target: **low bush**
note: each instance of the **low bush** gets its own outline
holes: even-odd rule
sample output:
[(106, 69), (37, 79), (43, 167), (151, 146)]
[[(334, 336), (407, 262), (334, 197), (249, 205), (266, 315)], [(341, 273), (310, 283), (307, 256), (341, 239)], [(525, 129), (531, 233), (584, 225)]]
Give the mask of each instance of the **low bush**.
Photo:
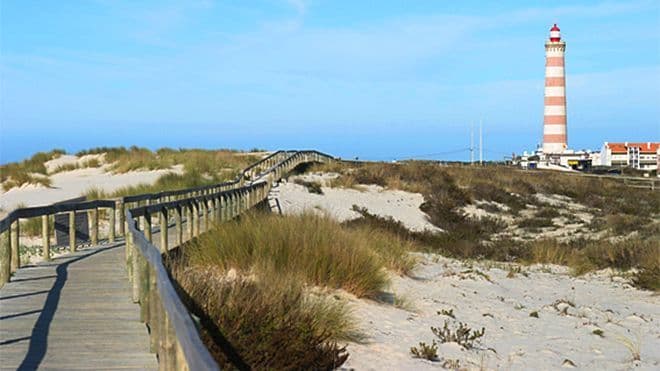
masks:
[(320, 182), (306, 181), (305, 180), (298, 178), (297, 177), (294, 181), (295, 184), (301, 185), (307, 188), (308, 192), (310, 193), (322, 195), (323, 191)]
[(433, 334), (439, 339), (440, 343), (454, 342), (466, 349), (470, 349), (474, 347), (475, 342), (478, 342), (480, 338), (484, 336), (485, 332), (485, 328), (478, 330), (473, 330), (465, 324), (459, 321), (458, 327), (454, 329), (449, 328), (447, 320), (444, 324), (442, 328), (430, 327)]
[(216, 267), (203, 267), (194, 266), (183, 269), (174, 269), (175, 278), (179, 283), (193, 310), (202, 320), (203, 327), (202, 338), (222, 368), (230, 368), (237, 359), (226, 354), (237, 354), (240, 362), (254, 369), (307, 369), (332, 370), (342, 365), (348, 357), (345, 347), (340, 347), (336, 341), (351, 340), (354, 336), (354, 326), (346, 308), (338, 302), (321, 296), (307, 293), (302, 285), (285, 275), (260, 271), (256, 278), (240, 276), (232, 278)]
[(560, 215), (559, 211), (555, 208), (546, 206), (538, 210), (535, 214), (535, 218), (540, 218), (551, 219), (559, 217)]
[(438, 356), (437, 351), (438, 349), (437, 344), (434, 339), (430, 345), (424, 342), (420, 342), (418, 346), (414, 347), (411, 347), (410, 351), (414, 358), (419, 358), (428, 360), (433, 361), (438, 361)]
[(541, 217), (535, 216), (535, 217), (524, 219), (518, 223), (518, 227), (529, 229), (533, 229), (549, 227), (554, 226), (552, 219), (545, 217)]

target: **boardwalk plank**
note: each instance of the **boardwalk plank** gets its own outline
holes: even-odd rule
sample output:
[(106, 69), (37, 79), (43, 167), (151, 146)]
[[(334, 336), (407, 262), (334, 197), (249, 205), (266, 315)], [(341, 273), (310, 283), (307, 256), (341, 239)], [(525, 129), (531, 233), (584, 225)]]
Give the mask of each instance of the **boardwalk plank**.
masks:
[(131, 302), (131, 292), (125, 270), (125, 253), (123, 243), (101, 247), (88, 248), (58, 258), (53, 261), (19, 269), (12, 278), (0, 291), (0, 349), (1, 369), (17, 369), (21, 364), (28, 369), (108, 369), (137, 370), (154, 369), (158, 367), (155, 355), (149, 353), (149, 340), (147, 328), (139, 320), (139, 306)]

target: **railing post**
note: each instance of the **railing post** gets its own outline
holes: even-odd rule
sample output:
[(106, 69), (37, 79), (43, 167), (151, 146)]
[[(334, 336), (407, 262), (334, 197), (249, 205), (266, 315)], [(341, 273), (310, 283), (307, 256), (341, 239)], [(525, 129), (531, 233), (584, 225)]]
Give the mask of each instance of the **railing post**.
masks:
[(11, 242), (10, 240), (11, 250), (11, 272), (15, 272), (16, 270), (20, 268), (21, 263), (20, 262), (20, 248), (19, 239), (20, 229), (19, 220), (17, 219), (11, 226), (10, 236)]
[(227, 214), (228, 206), (228, 200), (226, 195), (221, 195), (220, 198), (220, 210), (221, 216), (220, 221), (223, 222), (228, 220), (229, 219)]
[(222, 219), (221, 197), (220, 195), (219, 195), (218, 194), (215, 200), (216, 209), (215, 210), (216, 214), (215, 217), (215, 221), (217, 224), (221, 223)]
[(99, 209), (95, 208), (90, 211), (92, 227), (91, 232), (91, 244), (94, 245), (98, 245), (98, 210)]
[(115, 227), (116, 211), (117, 211), (115, 207), (111, 207), (109, 211), (110, 212), (109, 219), (109, 243), (114, 243), (115, 241)]
[(137, 256), (137, 261), (139, 273), (139, 289), (140, 297), (139, 295), (140, 309), (140, 317), (142, 322), (147, 323), (150, 321), (149, 314), (150, 316), (150, 306), (149, 302), (151, 286), (150, 288), (150, 272), (148, 263), (146, 259), (142, 255), (138, 253)]
[(203, 198), (201, 209), (202, 213), (203, 225), (204, 226), (203, 231), (205, 232), (209, 230), (209, 215), (208, 200), (204, 199)]
[(163, 253), (169, 251), (168, 240), (168, 213), (166, 208), (163, 208), (160, 213), (160, 249)]
[(149, 306), (149, 316), (148, 314), (149, 321), (148, 323), (150, 331), (150, 348), (152, 353), (158, 353), (159, 337), (159, 310), (160, 304), (158, 300), (158, 289), (157, 287), (155, 270), (153, 267), (149, 267), (149, 296), (148, 300)]
[(197, 201), (193, 201), (193, 220), (194, 232), (194, 236), (199, 236), (200, 232), (200, 222), (201, 224), (199, 213), (199, 204)]
[(143, 229), (146, 239), (150, 242), (152, 242), (152, 229), (151, 216), (149, 212), (145, 210), (145, 213), (143, 217)]
[(69, 244), (70, 252), (75, 252), (76, 250), (76, 226), (75, 221), (76, 211), (74, 210), (69, 212)]
[(144, 277), (144, 273), (141, 268), (140, 263), (141, 254), (135, 244), (135, 240), (133, 234), (128, 230), (126, 230), (127, 235), (125, 237), (126, 242), (130, 249), (130, 259), (129, 263), (130, 267), (132, 288), (132, 299), (134, 303), (139, 303), (142, 297), (143, 281)]
[(123, 199), (121, 199), (117, 201), (117, 207), (119, 210), (119, 236), (123, 236), (126, 237), (127, 229), (126, 231), (125, 214), (125, 205)]
[(10, 245), (11, 235), (11, 231), (12, 230), (8, 229), (0, 235), (0, 288), (7, 282), (9, 282), (11, 274), (11, 249)]
[(181, 206), (176, 206), (175, 211), (175, 218), (176, 236), (176, 240), (177, 246), (181, 246), (183, 243), (183, 238), (182, 217), (182, 210)]
[(190, 203), (187, 207), (187, 211), (188, 215), (187, 219), (188, 235), (188, 240), (192, 240), (194, 236), (194, 226), (193, 213), (194, 215), (193, 209), (194, 211), (193, 203)]
[[(134, 224), (133, 225), (135, 226), (135, 220), (131, 218), (126, 218), (126, 215), (124, 215), (124, 229), (125, 233), (124, 235), (127, 240), (128, 236), (128, 235), (132, 234), (129, 227), (129, 222)], [(130, 260), (129, 262), (131, 252), (129, 248), (128, 244), (125, 245), (125, 250), (126, 260), (127, 264), (130, 264)], [(124, 209), (124, 213), (127, 206), (125, 204)]]
[(42, 234), (43, 256), (43, 261), (50, 261), (50, 236), (49, 219), (49, 215), (42, 215)]

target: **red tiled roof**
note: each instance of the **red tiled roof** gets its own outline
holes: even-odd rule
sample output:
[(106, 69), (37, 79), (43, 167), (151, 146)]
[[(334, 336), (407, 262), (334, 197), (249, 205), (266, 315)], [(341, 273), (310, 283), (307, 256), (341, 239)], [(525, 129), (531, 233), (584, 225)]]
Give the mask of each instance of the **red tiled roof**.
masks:
[(617, 143), (607, 143), (607, 147), (611, 150), (612, 153), (627, 153), (627, 147), (639, 147), (641, 153), (656, 153), (660, 147), (660, 142), (619, 142)]

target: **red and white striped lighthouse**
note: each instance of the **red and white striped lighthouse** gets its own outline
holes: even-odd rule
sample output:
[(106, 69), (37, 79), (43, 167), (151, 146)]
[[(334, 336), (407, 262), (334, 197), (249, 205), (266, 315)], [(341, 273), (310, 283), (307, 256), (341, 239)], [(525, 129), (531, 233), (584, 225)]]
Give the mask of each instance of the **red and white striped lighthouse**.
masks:
[(542, 148), (544, 153), (551, 154), (563, 153), (567, 146), (567, 132), (565, 82), (564, 56), (565, 52), (565, 42), (561, 41), (560, 30), (555, 23), (550, 30), (550, 39), (545, 43), (546, 59), (544, 105), (543, 145)]

